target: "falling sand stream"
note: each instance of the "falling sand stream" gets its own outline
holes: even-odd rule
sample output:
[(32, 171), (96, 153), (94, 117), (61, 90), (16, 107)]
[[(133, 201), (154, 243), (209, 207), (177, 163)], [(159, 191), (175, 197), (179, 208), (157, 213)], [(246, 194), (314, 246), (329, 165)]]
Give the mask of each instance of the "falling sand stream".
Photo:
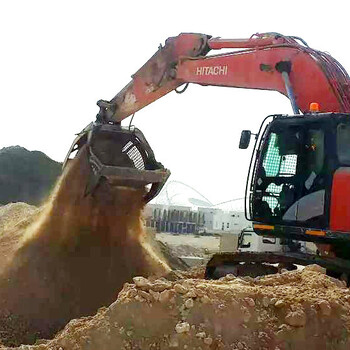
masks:
[(132, 277), (138, 275), (159, 275), (168, 271), (169, 267), (143, 241), (144, 232), (142, 223), (141, 214), (144, 204), (142, 200), (144, 190), (135, 190), (124, 188), (110, 188), (106, 182), (101, 183), (93, 195), (83, 196), (88, 179), (89, 169), (86, 149), (82, 149), (58, 183), (39, 220), (28, 229), (18, 249), (0, 277), (0, 326), (1, 340), (6, 344), (11, 345), (34, 342), (37, 338), (50, 338), (70, 320), (77, 317), (94, 314), (98, 308), (113, 302), (125, 282), (131, 281)]

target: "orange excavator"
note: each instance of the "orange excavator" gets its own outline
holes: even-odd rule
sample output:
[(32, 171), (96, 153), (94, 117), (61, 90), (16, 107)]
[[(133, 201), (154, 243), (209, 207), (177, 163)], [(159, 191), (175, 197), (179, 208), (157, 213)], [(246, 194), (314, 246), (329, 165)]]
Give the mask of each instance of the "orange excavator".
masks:
[[(269, 269), (276, 264), (291, 270), (298, 265), (318, 264), (326, 268), (328, 274), (349, 281), (350, 272), (350, 79), (344, 68), (327, 53), (311, 49), (301, 38), (272, 33), (256, 34), (248, 39), (221, 39), (202, 34), (184, 33), (176, 37), (168, 38), (165, 43), (132, 77), (132, 81), (127, 85), (110, 101), (99, 100), (97, 104), (100, 108), (96, 121), (83, 130), (77, 137), (67, 155), (67, 161), (72, 151), (78, 151), (84, 143), (88, 145), (91, 177), (86, 193), (92, 193), (102, 178), (106, 179), (111, 185), (141, 187), (148, 185), (149, 190), (145, 196), (146, 203), (157, 195), (170, 174), (155, 158), (152, 150), (140, 130), (122, 127), (119, 122), (172, 91), (184, 93), (189, 83), (218, 86), (278, 91), (289, 98), (294, 115), (271, 115), (265, 118), (255, 138), (255, 144), (246, 185), (245, 206), (246, 217), (253, 222), (254, 231), (260, 235), (283, 238), (286, 248), (283, 252), (265, 253), (240, 252), (215, 255), (209, 262), (206, 269), (206, 278), (217, 278), (230, 271), (240, 274), (269, 265)], [(309, 241), (317, 244), (317, 254), (301, 252), (299, 241)], [(248, 148), (252, 133), (246, 129), (241, 133), (240, 148)], [(225, 49), (225, 53), (211, 55), (212, 51)]]

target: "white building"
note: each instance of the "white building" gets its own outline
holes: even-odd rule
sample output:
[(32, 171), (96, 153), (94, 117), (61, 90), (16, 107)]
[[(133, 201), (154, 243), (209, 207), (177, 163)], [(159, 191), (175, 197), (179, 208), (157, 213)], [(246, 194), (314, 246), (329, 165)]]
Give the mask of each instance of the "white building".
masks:
[(198, 213), (204, 213), (204, 225), (206, 232), (211, 233), (230, 232), (234, 233), (238, 233), (245, 228), (251, 227), (251, 223), (246, 220), (244, 212), (240, 211), (224, 211), (220, 209), (216, 208), (198, 208)]
[(188, 233), (198, 232), (199, 233), (234, 233), (239, 234), (244, 228), (251, 227), (251, 223), (245, 219), (244, 211), (227, 211), (217, 208), (198, 207), (197, 211), (187, 206), (152, 204), (148, 204), (144, 211), (144, 216), (146, 220), (146, 225), (150, 227), (155, 227), (159, 232)]
[(175, 205), (166, 205), (148, 204), (144, 211), (144, 216), (147, 227), (155, 228), (157, 232), (166, 232), (178, 234), (182, 233), (185, 234), (196, 233), (200, 231), (199, 229), (202, 225), (203, 219), (199, 217), (198, 211), (193, 211), (191, 207)]
[(144, 217), (147, 219), (152, 217), (154, 219), (161, 217), (164, 213), (164, 210), (168, 211), (172, 211), (174, 210), (184, 212), (189, 212), (191, 211), (191, 207), (185, 206), (173, 205), (153, 204), (147, 204), (144, 209)]

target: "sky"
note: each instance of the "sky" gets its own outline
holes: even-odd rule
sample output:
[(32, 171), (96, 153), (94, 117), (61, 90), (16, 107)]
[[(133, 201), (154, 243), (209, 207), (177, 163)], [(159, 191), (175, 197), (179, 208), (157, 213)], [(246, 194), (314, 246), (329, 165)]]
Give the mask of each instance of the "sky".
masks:
[[(328, 52), (350, 70), (350, 59), (348, 43), (348, 2), (335, 0), (325, 6), (321, 1), (187, 1), (82, 1), (13, 0), (0, 2), (0, 121), (0, 148), (18, 144), (30, 150), (40, 150), (59, 162), (63, 160), (77, 132), (94, 120), (98, 110), (95, 102), (100, 99), (111, 100), (130, 80), (131, 75), (139, 69), (168, 37), (184, 32), (196, 32), (224, 38), (247, 38), (257, 32), (275, 32), (303, 37), (311, 47)], [(191, 85), (183, 95), (171, 93), (135, 114), (133, 124), (143, 131), (159, 160), (172, 172), (171, 179), (188, 184), (215, 203), (242, 197), (252, 150), (238, 150), (238, 143), (242, 128), (257, 131), (265, 116), (276, 113), (292, 113), (289, 101), (277, 92), (271, 92)], [(129, 117), (124, 123), (129, 124)]]

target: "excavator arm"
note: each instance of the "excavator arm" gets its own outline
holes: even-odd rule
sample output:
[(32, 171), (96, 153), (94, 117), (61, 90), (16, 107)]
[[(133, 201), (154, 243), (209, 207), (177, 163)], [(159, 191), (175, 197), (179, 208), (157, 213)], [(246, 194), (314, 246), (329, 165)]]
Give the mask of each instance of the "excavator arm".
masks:
[[(289, 98), (294, 114), (305, 113), (303, 118), (293, 117), (304, 121), (304, 127), (310, 118), (317, 118), (324, 128), (328, 125), (325, 121), (336, 118), (349, 118), (344, 113), (350, 113), (350, 79), (344, 68), (329, 54), (312, 49), (300, 38), (284, 36), (276, 33), (257, 34), (248, 39), (222, 39), (203, 34), (186, 33), (167, 39), (163, 46), (132, 76), (132, 80), (110, 101), (97, 101), (100, 108), (96, 123), (78, 137), (78, 149), (86, 138), (88, 145), (88, 156), (93, 175), (87, 192), (92, 192), (98, 184), (101, 177), (105, 178), (110, 184), (138, 188), (152, 183), (150, 191), (144, 196), (146, 202), (158, 194), (170, 174), (160, 163), (155, 160), (152, 150), (140, 131), (123, 130), (120, 122), (124, 119), (173, 90), (182, 93), (189, 83), (218, 86), (278, 91)], [(348, 209), (344, 210), (342, 195), (332, 196), (331, 219), (331, 232), (326, 226), (326, 231), (320, 230), (320, 224), (310, 228), (308, 222), (301, 226), (297, 216), (296, 203), (307, 205), (322, 209), (324, 214), (324, 202), (310, 205), (310, 197), (325, 190), (305, 194), (304, 187), (298, 186), (302, 191), (296, 192), (294, 176), (281, 176), (282, 180), (271, 175), (267, 182), (265, 168), (259, 180), (266, 185), (255, 192), (257, 196), (252, 199), (255, 210), (255, 222), (254, 231), (262, 235), (270, 234), (275, 237), (282, 237), (286, 239), (303, 239), (324, 244), (332, 244), (337, 258), (315, 256), (294, 251), (277, 253), (252, 253), (216, 254), (206, 266), (206, 278), (220, 277), (233, 267), (236, 272), (247, 267), (274, 263), (279, 263), (288, 268), (295, 268), (294, 264), (308, 265), (315, 262), (326, 268), (335, 276), (345, 275), (350, 279), (349, 243), (343, 232), (336, 232), (338, 225), (332, 225), (333, 218), (340, 218), (339, 212), (348, 214)], [(281, 206), (273, 211), (264, 197), (268, 195), (274, 199), (288, 196), (294, 195), (286, 212), (281, 213)], [(337, 175), (337, 187), (343, 192), (345, 182), (349, 180), (348, 167)], [(308, 114), (312, 102), (319, 103), (318, 112), (335, 112), (337, 113)], [(280, 192), (271, 193), (266, 191), (270, 184), (277, 186), (284, 185)], [(311, 145), (305, 145), (314, 151), (318, 147), (316, 141)], [(288, 149), (279, 156), (285, 160), (285, 155), (290, 156)], [(320, 215), (316, 210), (309, 218), (314, 219)], [(225, 49), (224, 53), (212, 54), (215, 50)], [(290, 145), (296, 144), (294, 133)], [(279, 116), (285, 125), (286, 116)], [(304, 193), (295, 200), (295, 194)], [(251, 191), (261, 185), (256, 181), (256, 185)], [(333, 144), (326, 146), (335, 148), (333, 137)], [(186, 84), (182, 91), (177, 89)], [(285, 136), (281, 134), (280, 140), (284, 140)], [(304, 155), (308, 148), (303, 147)], [(284, 203), (283, 210), (288, 206)]]
[[(350, 79), (343, 67), (328, 54), (309, 48), (302, 39), (273, 33), (257, 34), (248, 39), (222, 39), (203, 34), (183, 33), (176, 37), (168, 38), (163, 46), (132, 76), (132, 80), (110, 101), (98, 100), (100, 109), (96, 121), (79, 133), (64, 162), (66, 166), (71, 153), (82, 148), (86, 143), (88, 147), (88, 157), (91, 167), (91, 174), (86, 193), (92, 193), (99, 183), (101, 178), (105, 178), (112, 185), (142, 187), (151, 184), (151, 189), (145, 196), (145, 201), (149, 201), (158, 194), (170, 174), (155, 158), (152, 150), (140, 131), (122, 128), (119, 122), (172, 91), (182, 92), (191, 83), (206, 85), (278, 91), (289, 98), (295, 114), (308, 111), (310, 103), (319, 102), (321, 112), (350, 112), (350, 96), (349, 85)], [(225, 53), (210, 55), (216, 50), (225, 49)], [(179, 87), (185, 84), (185, 88), (179, 91)]]
[[(308, 111), (311, 102), (319, 102), (320, 110), (326, 112), (350, 112), (350, 94), (349, 85), (350, 79), (345, 70), (336, 60), (326, 53), (311, 49), (299, 38), (282, 36), (273, 32), (265, 34), (257, 34), (248, 39), (220, 39), (201, 34), (183, 34), (167, 39), (164, 47), (160, 47), (158, 51), (132, 76), (132, 81), (127, 85), (110, 101), (99, 100), (98, 104), (100, 108), (98, 119), (102, 122), (118, 122), (134, 113), (184, 84), (191, 83), (207, 85), (279, 91), (290, 99), (295, 114)], [(215, 55), (207, 55), (213, 51), (222, 49), (233, 51)]]

